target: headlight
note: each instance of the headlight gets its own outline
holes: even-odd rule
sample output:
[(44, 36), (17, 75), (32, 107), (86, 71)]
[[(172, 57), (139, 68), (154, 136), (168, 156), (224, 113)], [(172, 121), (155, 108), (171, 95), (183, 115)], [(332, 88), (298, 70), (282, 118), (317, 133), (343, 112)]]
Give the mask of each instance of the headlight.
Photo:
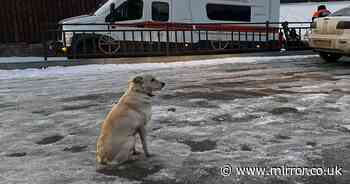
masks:
[(74, 36), (73, 32), (66, 32), (64, 33), (65, 35), (65, 40), (66, 46), (71, 46), (72, 42), (73, 34)]
[(340, 21), (337, 25), (336, 29), (350, 29), (350, 22), (348, 21)]

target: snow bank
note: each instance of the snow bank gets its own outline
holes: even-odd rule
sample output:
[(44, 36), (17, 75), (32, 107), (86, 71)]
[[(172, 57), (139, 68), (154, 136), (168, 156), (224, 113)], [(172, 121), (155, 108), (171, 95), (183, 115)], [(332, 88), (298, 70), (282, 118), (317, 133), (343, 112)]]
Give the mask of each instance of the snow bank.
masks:
[(66, 76), (73, 77), (71, 76), (89, 75), (89, 74), (93, 75), (101, 73), (114, 72), (144, 71), (150, 70), (171, 68), (178, 67), (184, 67), (207, 66), (220, 64), (235, 63), (249, 63), (269, 61), (274, 60), (277, 62), (288, 61), (288, 59), (306, 58), (315, 57), (310, 55), (308, 56), (291, 56), (269, 57), (241, 57), (225, 58), (205, 60), (191, 61), (182, 62), (166, 63), (153, 63), (131, 64), (117, 64), (95, 65), (87, 65), (67, 67), (51, 67), (44, 69), (36, 69), (14, 70), (0, 70), (0, 80), (6, 79), (27, 78), (33, 78), (62, 77)]
[[(44, 61), (44, 57), (0, 57), (0, 63), (21, 63), (36, 62), (40, 62)], [(68, 59), (65, 57), (50, 57), (49, 56), (48, 61), (65, 61)]]

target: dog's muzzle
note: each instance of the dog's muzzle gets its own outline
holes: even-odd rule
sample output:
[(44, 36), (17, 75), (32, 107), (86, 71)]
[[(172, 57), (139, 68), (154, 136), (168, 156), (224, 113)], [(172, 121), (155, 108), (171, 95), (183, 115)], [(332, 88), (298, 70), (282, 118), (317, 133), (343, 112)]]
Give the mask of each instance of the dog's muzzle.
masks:
[(166, 85), (163, 81), (162, 84), (161, 82), (162, 88)]

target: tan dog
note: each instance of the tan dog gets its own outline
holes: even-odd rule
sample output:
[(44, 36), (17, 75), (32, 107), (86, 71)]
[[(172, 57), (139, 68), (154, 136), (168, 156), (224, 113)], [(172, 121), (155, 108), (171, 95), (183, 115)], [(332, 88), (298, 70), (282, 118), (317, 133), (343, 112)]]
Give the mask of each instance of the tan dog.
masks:
[(145, 126), (151, 118), (151, 103), (154, 91), (160, 91), (166, 84), (157, 80), (153, 76), (148, 75), (138, 76), (130, 81), (128, 89), (116, 105), (114, 105), (102, 124), (102, 128), (97, 144), (97, 162), (104, 164), (108, 164), (115, 158), (120, 164), (131, 159), (133, 154), (136, 154), (135, 144), (136, 144), (137, 133), (139, 133), (141, 140), (144, 152), (147, 157), (150, 156), (147, 146), (146, 137), (146, 131)]

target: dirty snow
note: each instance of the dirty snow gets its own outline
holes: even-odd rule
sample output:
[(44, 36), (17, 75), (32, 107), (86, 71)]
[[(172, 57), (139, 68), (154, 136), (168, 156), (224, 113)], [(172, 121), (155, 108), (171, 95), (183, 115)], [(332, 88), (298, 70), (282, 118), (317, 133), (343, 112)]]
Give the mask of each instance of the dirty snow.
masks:
[[(165, 63), (153, 63), (131, 64), (108, 64), (102, 65), (98, 64), (94, 65), (88, 65), (67, 67), (63, 67), (59, 66), (40, 69), (32, 69), (32, 68), (21, 70), (0, 70), (0, 80), (22, 78), (33, 78), (40, 77), (38, 78), (53, 77), (71, 77), (75, 76), (102, 73), (125, 72), (136, 70), (150, 70), (171, 68), (180, 67), (210, 66), (219, 64), (232, 63), (255, 63), (258, 61), (267, 61), (272, 59), (276, 57), (232, 57), (234, 58), (214, 59), (181, 62)], [(308, 55), (306, 56), (284, 56), (278, 57), (281, 59), (290, 59), (316, 57)]]
[[(178, 184), (200, 183), (205, 184), (221, 183), (226, 184), (239, 183), (260, 184), (264, 183), (293, 184), (329, 184), (337, 183), (346, 184), (350, 182), (350, 111), (350, 80), (348, 76), (350, 69), (348, 62), (336, 64), (325, 64), (317, 56), (300, 56), (296, 57), (256, 57), (234, 58), (166, 64), (99, 65), (4, 71), (0, 71), (0, 143), (3, 147), (0, 151), (0, 183), (61, 184), (73, 183)], [(166, 82), (168, 86), (153, 100), (152, 121), (147, 126), (150, 151), (155, 155), (148, 159), (142, 157), (137, 161), (120, 166), (114, 165), (107, 168), (100, 168), (95, 161), (95, 146), (101, 123), (113, 104), (124, 92), (129, 78), (139, 73), (149, 73)], [(220, 175), (220, 167), (228, 163), (235, 167), (243, 166), (276, 167), (286, 166), (295, 167), (332, 167), (339, 164), (343, 169), (343, 176), (337, 177), (283, 176), (279, 177), (237, 176), (224, 177)], [(142, 150), (139, 143), (137, 149)]]
[[(0, 70), (0, 143), (2, 147), (0, 151), (0, 184), (16, 183), (43, 184), (51, 183), (60, 184), (96, 183), (135, 184), (181, 184), (198, 183), (205, 184), (224, 183), (269, 184), (273, 183), (284, 184), (350, 184), (350, 63), (326, 64), (315, 56), (284, 56), (282, 57), (252, 57), (217, 59), (186, 62), (149, 64), (116, 64), (61, 67), (51, 67), (44, 69)], [(101, 168), (95, 163), (95, 145), (101, 122), (112, 106), (123, 93), (127, 85), (127, 80), (139, 73), (149, 73), (166, 82), (168, 86), (154, 99), (151, 123), (147, 126), (150, 151), (155, 155), (148, 159), (144, 158), (124, 165)], [(343, 176), (320, 177), (304, 176), (263, 177), (255, 176), (236, 176), (224, 177), (220, 175), (220, 168), (228, 163), (235, 167), (243, 166), (276, 167), (286, 166), (295, 167), (333, 167), (337, 165), (343, 168)], [(306, 11), (301, 11), (293, 4), (283, 5), (281, 12), (291, 12), (284, 17), (291, 21), (307, 21), (316, 4), (304, 4)], [(36, 60), (36, 58), (12, 58), (14, 62)], [(345, 6), (343, 2), (329, 6), (331, 10)], [(300, 14), (300, 18), (294, 18), (294, 14)], [(137, 148), (141, 150), (139, 143)]]

